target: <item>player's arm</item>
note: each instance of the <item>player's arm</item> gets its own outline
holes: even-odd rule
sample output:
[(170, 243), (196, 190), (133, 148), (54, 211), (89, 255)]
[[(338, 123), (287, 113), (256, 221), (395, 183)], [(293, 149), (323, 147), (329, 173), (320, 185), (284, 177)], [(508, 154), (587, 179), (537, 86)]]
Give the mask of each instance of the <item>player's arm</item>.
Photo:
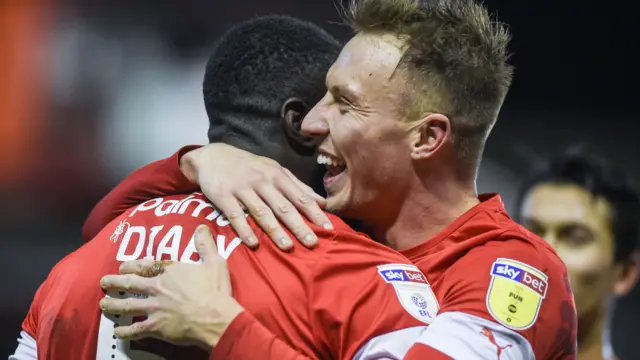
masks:
[[(301, 242), (309, 248), (317, 244), (316, 236), (304, 220), (301, 214), (305, 215), (314, 224), (328, 228), (333, 227), (320, 207), (326, 201), (275, 161), (223, 144), (210, 144), (195, 151), (187, 146), (172, 157), (149, 165), (135, 172), (98, 204), (92, 212), (83, 229), (83, 239), (88, 240), (94, 236), (110, 221), (129, 207), (157, 197), (196, 190), (191, 181), (197, 182), (203, 192), (227, 218), (244, 243), (252, 247), (258, 246), (257, 237), (248, 223), (242, 205), (253, 216), (258, 224), (281, 249), (286, 250), (291, 249), (292, 243), (290, 235), (284, 230), (283, 225)], [(181, 159), (183, 152), (188, 153)]]
[(139, 169), (128, 176), (110, 192), (93, 208), (82, 229), (82, 236), (85, 241), (89, 241), (94, 237), (110, 222), (129, 208), (149, 200), (159, 197), (197, 191), (197, 186), (192, 183), (183, 173), (180, 166), (180, 159), (186, 153), (200, 146), (185, 146), (169, 158), (154, 162)]
[(210, 360), (222, 360), (226, 359), (241, 360), (252, 360), (256, 358), (256, 354), (260, 354), (260, 359), (269, 360), (320, 360), (316, 357), (310, 357), (293, 348), (270, 331), (246, 311), (244, 311), (236, 317), (226, 329), (217, 345), (212, 350)]
[(448, 283), (440, 312), (428, 329), (422, 334), (407, 356), (406, 360), (417, 360), (437, 356), (463, 359), (498, 358), (502, 360), (546, 358), (571, 359), (575, 357), (575, 310), (570, 288), (561, 264), (556, 263), (553, 254), (540, 254), (536, 248), (519, 240), (507, 240), (493, 243), (475, 249), (460, 260), (444, 275)]

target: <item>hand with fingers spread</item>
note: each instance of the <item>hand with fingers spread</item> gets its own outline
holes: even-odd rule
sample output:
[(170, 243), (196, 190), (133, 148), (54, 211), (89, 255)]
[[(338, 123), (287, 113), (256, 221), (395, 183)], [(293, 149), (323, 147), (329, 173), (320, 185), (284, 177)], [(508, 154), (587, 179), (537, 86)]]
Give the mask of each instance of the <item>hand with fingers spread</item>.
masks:
[(102, 278), (100, 284), (103, 289), (109, 291), (123, 291), (146, 296), (121, 299), (106, 297), (100, 301), (100, 308), (106, 313), (121, 315), (147, 315), (147, 319), (127, 326), (120, 326), (114, 329), (114, 336), (127, 340), (148, 337), (158, 338), (176, 344), (195, 344), (208, 349), (215, 346), (230, 323), (244, 310), (231, 295), (231, 285), (226, 261), (219, 255), (209, 228), (203, 224), (196, 230), (195, 239), (196, 248), (202, 260), (202, 264), (169, 263), (150, 260), (137, 260), (123, 263), (120, 268), (121, 275), (108, 275)]
[(314, 247), (317, 243), (317, 237), (301, 217), (305, 216), (313, 223), (327, 229), (333, 228), (322, 208), (325, 204), (325, 199), (316, 194), (310, 187), (300, 181), (287, 170), (274, 161), (265, 157), (258, 156), (225, 144), (210, 144), (183, 155), (181, 162), (181, 169), (187, 178), (199, 185), (203, 192), (226, 216), (244, 243), (252, 247), (258, 246), (257, 238), (246, 219), (243, 207), (251, 214), (258, 224), (282, 250), (291, 249), (292, 241), (279, 223), (278, 219), (286, 226), (293, 235), (307, 247)]

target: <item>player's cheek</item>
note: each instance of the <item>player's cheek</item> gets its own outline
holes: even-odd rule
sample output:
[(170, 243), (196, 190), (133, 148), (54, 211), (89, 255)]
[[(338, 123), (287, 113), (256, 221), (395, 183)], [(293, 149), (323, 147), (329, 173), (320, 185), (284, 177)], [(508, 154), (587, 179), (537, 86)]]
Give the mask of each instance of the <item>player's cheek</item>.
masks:
[(598, 306), (609, 291), (612, 284), (612, 269), (611, 264), (603, 252), (590, 251), (586, 249), (582, 251), (577, 250), (568, 255), (568, 253), (562, 258), (566, 265), (569, 275), (571, 286), (574, 293), (577, 308), (579, 313), (589, 312), (594, 306)]

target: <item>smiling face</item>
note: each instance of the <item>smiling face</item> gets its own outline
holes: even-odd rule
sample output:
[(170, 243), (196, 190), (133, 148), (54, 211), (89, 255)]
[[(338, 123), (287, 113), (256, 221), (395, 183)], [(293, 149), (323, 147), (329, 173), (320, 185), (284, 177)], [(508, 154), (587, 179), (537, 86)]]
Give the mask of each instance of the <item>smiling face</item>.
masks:
[(324, 182), (328, 195), (328, 208), (343, 215), (374, 222), (384, 211), (387, 206), (392, 206), (392, 199), (398, 199), (398, 193), (403, 191), (403, 177), (412, 167), (411, 156), (410, 130), (402, 115), (403, 73), (397, 67), (402, 56), (401, 43), (395, 36), (360, 33), (347, 44), (328, 73), (326, 80), (328, 91), (324, 98), (309, 112), (302, 125), (302, 131), (309, 135), (321, 138), (322, 142), (319, 148), (318, 163), (326, 165), (327, 171)]

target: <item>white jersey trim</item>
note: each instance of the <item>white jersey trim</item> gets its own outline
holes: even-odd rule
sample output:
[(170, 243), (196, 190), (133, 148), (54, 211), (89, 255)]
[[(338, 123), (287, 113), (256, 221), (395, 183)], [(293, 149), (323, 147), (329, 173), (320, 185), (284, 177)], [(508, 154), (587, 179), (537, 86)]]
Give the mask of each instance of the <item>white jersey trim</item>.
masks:
[(18, 346), (14, 354), (9, 356), (7, 360), (38, 360), (37, 349), (37, 345), (36, 340), (32, 337), (25, 331), (21, 331), (20, 336), (18, 339)]
[(534, 360), (535, 356), (531, 345), (526, 338), (514, 331), (494, 322), (472, 315), (460, 312), (447, 312), (438, 315), (426, 331), (422, 333), (418, 341), (443, 353), (454, 359), (466, 360), (479, 359), (524, 360)]
[(353, 360), (367, 360), (380, 359), (399, 360), (403, 359), (409, 350), (419, 338), (421, 334), (427, 330), (427, 326), (416, 326), (395, 331), (372, 338), (360, 348), (353, 358)]

